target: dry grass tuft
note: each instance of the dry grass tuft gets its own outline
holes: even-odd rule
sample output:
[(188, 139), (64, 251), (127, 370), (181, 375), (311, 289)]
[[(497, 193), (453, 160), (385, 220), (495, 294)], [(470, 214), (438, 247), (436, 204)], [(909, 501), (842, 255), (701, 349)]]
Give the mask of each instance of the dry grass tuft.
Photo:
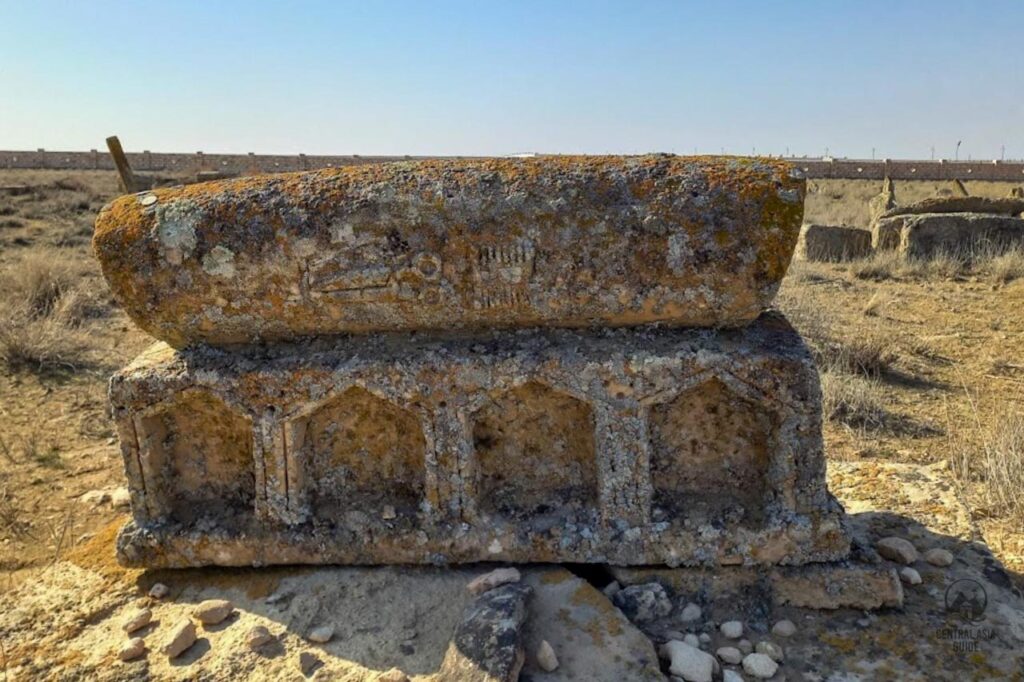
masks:
[(949, 447), (951, 467), (959, 483), (967, 489), (975, 492), (985, 505), (984, 513), (993, 516), (1007, 516), (1019, 523), (1024, 523), (1024, 410), (1020, 407), (1024, 402), (1024, 398), (1002, 407), (1000, 412), (987, 420), (981, 420), (974, 398), (969, 395), (975, 418), (973, 424), (965, 428), (949, 428)]
[(939, 252), (927, 258), (906, 258), (893, 251), (876, 251), (868, 257), (850, 262), (849, 272), (858, 279), (880, 281), (884, 280), (921, 279), (952, 279), (969, 275), (988, 276), (998, 283), (1005, 283), (1024, 276), (1024, 247), (1009, 248), (987, 242), (979, 242), (959, 250), (950, 252)]
[(854, 428), (869, 430), (880, 430), (885, 428), (890, 420), (890, 413), (885, 409), (882, 391), (876, 379), (869, 378), (841, 372), (822, 371), (820, 375), (823, 397), (822, 402), (824, 419), (838, 422)]
[(82, 280), (84, 268), (69, 256), (58, 250), (30, 252), (0, 272), (0, 285), (6, 294), (0, 305), (0, 362), (10, 370), (23, 369), (40, 370), (55, 367), (76, 367), (84, 362), (88, 347), (87, 339), (79, 327), (88, 319), (102, 314), (105, 306), (100, 296), (85, 287)]
[(1005, 284), (1016, 279), (1024, 278), (1024, 248), (1019, 247), (996, 256), (992, 258), (989, 264), (990, 275), (995, 282), (1001, 284)]

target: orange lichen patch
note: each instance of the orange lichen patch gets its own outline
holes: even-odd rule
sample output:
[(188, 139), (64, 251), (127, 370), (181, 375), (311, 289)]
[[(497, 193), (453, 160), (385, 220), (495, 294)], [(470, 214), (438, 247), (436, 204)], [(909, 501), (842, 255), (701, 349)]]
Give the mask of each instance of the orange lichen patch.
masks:
[(793, 252), (801, 218), (804, 184), (779, 160), (656, 156), (637, 157), (543, 157), (532, 159), (443, 160), (356, 166), (312, 172), (223, 180), (123, 197), (99, 215), (93, 244), (116, 297), (140, 327), (178, 347), (194, 341), (224, 345), (345, 333), (486, 327), (628, 325), (661, 322), (685, 326), (737, 326), (749, 323), (768, 304)]
[(85, 543), (75, 547), (66, 555), (65, 559), (81, 568), (93, 571), (107, 579), (128, 582), (140, 574), (140, 570), (124, 568), (116, 562), (115, 545), (117, 535), (124, 522), (123, 518), (110, 523), (97, 533)]

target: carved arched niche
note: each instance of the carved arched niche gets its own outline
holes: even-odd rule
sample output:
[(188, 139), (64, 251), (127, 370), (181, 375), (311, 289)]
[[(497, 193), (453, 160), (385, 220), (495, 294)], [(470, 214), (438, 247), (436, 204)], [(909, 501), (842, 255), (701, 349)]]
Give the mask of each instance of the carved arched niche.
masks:
[(352, 387), (325, 403), (302, 420), (301, 442), (295, 444), (306, 467), (306, 480), (315, 516), (320, 519), (337, 519), (347, 511), (361, 510), (377, 516), (386, 505), (394, 506), (397, 514), (415, 514), (424, 497), (426, 442), (421, 424), (416, 415), (359, 387)]
[(537, 382), (530, 382), (490, 399), (472, 415), (472, 433), (476, 462), (476, 484), (477, 506), (480, 511), (506, 515), (564, 510), (571, 507), (596, 508), (598, 501), (598, 486), (595, 447), (593, 409), (586, 402)]
[(652, 407), (650, 419), (651, 448), (650, 469), (654, 498), (655, 518), (687, 518), (699, 523), (723, 521), (757, 525), (763, 520), (773, 420), (767, 411), (735, 393), (718, 379), (711, 379), (681, 394), (672, 400)]
[(204, 391), (188, 390), (178, 395), (168, 404), (140, 419), (142, 429), (139, 436), (148, 454), (148, 469), (157, 490), (169, 515), (180, 522), (189, 523), (207, 517), (224, 524), (233, 515), (248, 515), (254, 511), (255, 483), (251, 421), (230, 408), (220, 399)]

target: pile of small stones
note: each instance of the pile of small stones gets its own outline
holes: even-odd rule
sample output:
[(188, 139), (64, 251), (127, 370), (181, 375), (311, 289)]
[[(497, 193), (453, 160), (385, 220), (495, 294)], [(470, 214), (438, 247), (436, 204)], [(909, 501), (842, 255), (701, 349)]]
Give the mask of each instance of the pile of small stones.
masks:
[[(900, 580), (907, 586), (914, 586), (922, 583), (922, 578), (918, 570), (911, 566), (923, 557), (914, 545), (907, 539), (895, 536), (891, 536), (880, 539), (875, 546), (879, 555), (883, 558), (902, 565), (899, 571)], [(923, 554), (924, 561), (933, 566), (943, 568), (950, 566), (954, 560), (952, 553), (945, 549), (939, 548), (932, 548)]]
[[(201, 602), (193, 607), (190, 615), (179, 618), (165, 631), (159, 651), (170, 659), (178, 658), (189, 650), (197, 641), (196, 621), (204, 626), (214, 626), (225, 622), (235, 611), (232, 601), (224, 599), (209, 599)], [(170, 593), (170, 589), (162, 583), (155, 583), (148, 593), (149, 600), (145, 601), (123, 621), (122, 628), (129, 637), (118, 649), (118, 659), (127, 662), (141, 658), (147, 651), (145, 639), (137, 634), (154, 623), (151, 602), (165, 599)], [(246, 646), (253, 652), (259, 652), (278, 639), (265, 625), (254, 625), (245, 635)], [(326, 643), (334, 637), (334, 626), (322, 625), (311, 628), (306, 635), (307, 640), (314, 643)], [(299, 655), (299, 667), (304, 675), (308, 675), (323, 663), (314, 653), (306, 651)], [(408, 682), (408, 677), (400, 670), (395, 668), (378, 675), (379, 682)]]
[[(770, 640), (761, 641), (754, 645), (744, 637), (746, 629), (742, 621), (725, 621), (719, 625), (719, 633), (725, 640), (734, 640), (735, 644), (719, 647), (713, 655), (704, 650), (712, 640), (708, 633), (694, 634), (668, 633), (672, 637), (661, 648), (662, 657), (669, 660), (669, 672), (673, 680), (682, 680), (686, 682), (710, 682), (719, 677), (725, 682), (741, 682), (745, 679), (738, 668), (755, 679), (769, 679), (776, 675), (784, 658), (783, 647)], [(796, 633), (796, 627), (790, 620), (781, 620), (773, 625), (772, 634), (778, 638), (787, 638)], [(688, 615), (693, 622), (700, 618), (700, 607), (695, 604), (688, 604), (682, 612), (684, 621)], [(733, 668), (723, 666), (738, 666)]]

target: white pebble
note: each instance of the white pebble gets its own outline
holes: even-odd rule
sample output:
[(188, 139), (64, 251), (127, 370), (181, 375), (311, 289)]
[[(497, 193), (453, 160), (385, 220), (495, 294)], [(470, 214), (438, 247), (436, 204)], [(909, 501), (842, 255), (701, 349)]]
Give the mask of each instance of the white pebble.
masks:
[(694, 603), (688, 603), (681, 612), (680, 617), (680, 621), (685, 622), (691, 622), (700, 619), (702, 612), (701, 607)]
[(921, 584), (922, 579), (918, 571), (911, 567), (908, 566), (901, 569), (899, 572), (900, 577), (903, 583), (909, 585), (916, 585)]
[(231, 601), (223, 599), (209, 599), (201, 602), (193, 608), (193, 616), (205, 625), (215, 625), (220, 623), (226, 619), (232, 612), (234, 607)]
[(143, 608), (136, 611), (124, 621), (122, 627), (125, 632), (129, 634), (146, 626), (152, 621), (152, 611), (148, 608)]
[(774, 625), (772, 629), (773, 634), (780, 637), (790, 637), (796, 633), (796, 626), (791, 620), (781, 620)]
[(543, 640), (538, 648), (536, 658), (539, 666), (546, 672), (551, 672), (557, 669), (559, 665), (558, 659), (554, 650), (548, 641)]
[(612, 599), (622, 588), (621, 584), (617, 581), (613, 581), (602, 589), (602, 593), (609, 599)]
[(716, 659), (708, 653), (680, 641), (670, 641), (664, 645), (663, 650), (668, 656), (670, 660), (669, 672), (673, 675), (680, 677), (687, 682), (712, 682), (714, 670), (717, 664)]
[(704, 644), (710, 643), (712, 637), (707, 633), (700, 633), (698, 638), (701, 643)]
[(775, 675), (778, 669), (778, 664), (767, 655), (760, 653), (753, 653), (746, 656), (743, 660), (742, 664), (745, 672), (759, 679), (768, 679)]
[(138, 658), (144, 654), (146, 648), (144, 640), (140, 637), (135, 637), (126, 641), (120, 648), (118, 652), (118, 656), (121, 661), (129, 661)]
[(467, 586), (468, 591), (475, 596), (494, 588), (505, 584), (519, 582), (521, 576), (518, 570), (512, 566), (507, 568), (499, 568), (474, 578)]
[(882, 557), (898, 563), (908, 565), (914, 563), (918, 558), (918, 553), (914, 545), (904, 538), (893, 536), (880, 539), (876, 544), (876, 548), (878, 552)]
[(721, 624), (720, 631), (723, 636), (730, 639), (737, 639), (741, 637), (743, 633), (743, 624), (739, 621), (728, 621)]
[(161, 651), (170, 658), (174, 658), (181, 654), (194, 644), (196, 640), (196, 628), (193, 622), (187, 618), (183, 618), (177, 622), (169, 632)]
[(168, 595), (170, 590), (164, 583), (155, 583), (148, 592), (149, 596), (155, 599), (162, 599)]
[(700, 648), (700, 641), (696, 634), (691, 633), (687, 633), (683, 638), (683, 642), (695, 648)]
[(308, 632), (307, 638), (309, 641), (317, 643), (325, 643), (330, 641), (334, 635), (334, 627), (330, 625), (325, 625), (314, 628)]
[(745, 639), (741, 639), (737, 644), (737, 648), (745, 655), (749, 654), (753, 652), (754, 648), (752, 644), (749, 640)]
[(773, 660), (777, 662), (782, 662), (784, 657), (782, 648), (770, 641), (763, 641), (756, 644), (755, 651), (758, 653), (764, 654), (768, 656)]
[(274, 637), (266, 627), (261, 625), (256, 625), (249, 630), (246, 635), (246, 641), (248, 646), (251, 650), (255, 651), (272, 641)]
[(947, 550), (939, 548), (934, 548), (927, 551), (924, 555), (925, 560), (931, 565), (939, 567), (948, 567), (953, 563), (954, 559), (953, 554)]
[(743, 656), (739, 649), (732, 647), (721, 647), (716, 652), (717, 656), (723, 663), (737, 665), (741, 663)]
[(725, 670), (723, 673), (723, 682), (744, 682), (744, 678), (737, 672), (733, 670)]

